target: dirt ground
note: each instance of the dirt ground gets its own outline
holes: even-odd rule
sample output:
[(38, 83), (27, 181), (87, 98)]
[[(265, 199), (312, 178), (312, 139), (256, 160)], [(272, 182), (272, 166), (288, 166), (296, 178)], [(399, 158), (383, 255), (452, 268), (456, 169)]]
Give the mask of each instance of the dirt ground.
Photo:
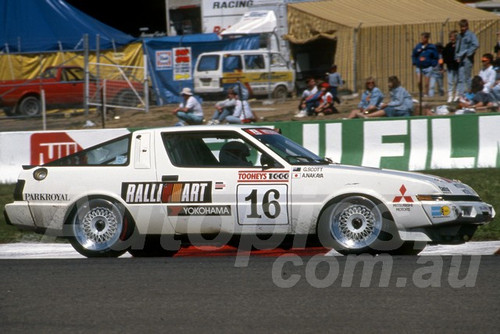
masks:
[[(153, 106), (148, 113), (134, 110), (118, 110), (113, 113), (109, 113), (103, 123), (102, 116), (95, 110), (90, 110), (88, 117), (80, 110), (53, 110), (48, 112), (46, 123), (46, 130), (71, 130), (89, 128), (127, 128), (172, 126), (177, 122), (177, 118), (171, 112), (177, 105)], [(256, 99), (249, 101), (260, 122), (277, 121), (309, 121), (316, 118), (308, 117), (298, 119), (294, 118), (300, 98), (289, 98), (283, 101)], [(0, 109), (0, 131), (36, 131), (43, 130), (43, 122), (41, 117), (35, 118), (17, 118), (7, 117)], [(351, 110), (356, 108), (359, 101), (359, 96), (353, 95), (346, 95), (341, 97), (342, 103), (336, 106), (340, 113), (336, 114), (315, 117), (322, 120), (346, 118)], [(206, 121), (210, 119), (213, 113), (215, 101), (204, 101), (203, 106)], [(445, 104), (445, 98), (440, 97), (424, 102), (431, 106)]]

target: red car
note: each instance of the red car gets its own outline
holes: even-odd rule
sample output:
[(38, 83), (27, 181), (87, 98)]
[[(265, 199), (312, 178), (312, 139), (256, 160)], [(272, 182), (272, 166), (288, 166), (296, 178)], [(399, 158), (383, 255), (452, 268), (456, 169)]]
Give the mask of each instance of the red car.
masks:
[[(65, 66), (61, 67), (48, 67), (38, 78), (30, 80), (20, 80), (0, 81), (0, 106), (8, 116), (17, 114), (29, 116), (33, 116), (40, 115), (42, 110), (41, 103), (41, 88), (45, 93), (45, 99), (47, 107), (65, 107), (78, 105), (83, 106), (84, 100), (85, 78), (85, 73), (83, 68), (76, 66)], [(143, 87), (141, 83), (137, 81), (115, 80), (106, 80), (106, 102), (120, 106), (135, 106), (139, 103), (139, 98), (143, 93)], [(89, 94), (90, 100), (95, 100), (99, 80), (89, 73)]]

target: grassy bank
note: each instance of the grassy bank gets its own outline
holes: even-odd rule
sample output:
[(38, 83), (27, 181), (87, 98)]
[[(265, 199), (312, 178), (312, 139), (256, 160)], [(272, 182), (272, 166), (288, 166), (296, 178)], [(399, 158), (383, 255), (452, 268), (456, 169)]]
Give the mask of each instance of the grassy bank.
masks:
[[(431, 171), (428, 173), (454, 179), (458, 179), (474, 188), (479, 194), (484, 201), (493, 205), (498, 212), (500, 209), (500, 169), (478, 169), (476, 170), (437, 170)], [(42, 238), (31, 233), (19, 231), (17, 228), (7, 225), (3, 214), (0, 217), (0, 243), (14, 242), (26, 240), (39, 240)], [(500, 240), (500, 217), (497, 217), (493, 222), (485, 226), (479, 228), (472, 240)], [(6, 203), (12, 202), (12, 196), (15, 185), (0, 185), (0, 208), (3, 212), (3, 208)]]

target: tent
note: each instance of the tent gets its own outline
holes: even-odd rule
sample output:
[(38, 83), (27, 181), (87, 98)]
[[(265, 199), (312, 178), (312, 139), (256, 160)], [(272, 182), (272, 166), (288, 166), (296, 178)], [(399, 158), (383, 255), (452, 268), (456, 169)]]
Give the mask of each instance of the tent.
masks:
[[(476, 53), (476, 61), (473, 73), (479, 72), (480, 64), (479, 55), (487, 52), (492, 53), (497, 39), (496, 32), (500, 30), (500, 18), (494, 14), (472, 8), (454, 0), (337, 0), (288, 4), (288, 33), (285, 37), (292, 45), (307, 45), (318, 40), (331, 40), (335, 51), (331, 62), (336, 64), (349, 89), (356, 91), (362, 90), (365, 77), (374, 76), (380, 87), (385, 90), (388, 76), (397, 75), (405, 87), (412, 92), (418, 92), (418, 86), (411, 61), (411, 51), (419, 41), (421, 32), (431, 32), (431, 43), (441, 42), (445, 45), (448, 41), (448, 34), (453, 30), (458, 30), (458, 22), (464, 18), (468, 19), (470, 28), (478, 37), (480, 48)], [(318, 56), (326, 50), (318, 50)]]
[(126, 45), (134, 41), (134, 37), (119, 31), (85, 14), (62, 0), (0, 0), (0, 52), (7, 53), (27, 53), (57, 51), (68, 51), (83, 50), (83, 35), (88, 33), (90, 50), (95, 50), (97, 45), (97, 35), (99, 35), (99, 49), (110, 49)]

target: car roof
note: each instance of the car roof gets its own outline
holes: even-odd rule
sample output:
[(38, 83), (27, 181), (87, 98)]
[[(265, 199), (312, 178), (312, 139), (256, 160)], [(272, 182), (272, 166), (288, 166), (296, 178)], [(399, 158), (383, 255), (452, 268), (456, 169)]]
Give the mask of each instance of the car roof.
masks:
[(207, 132), (237, 130), (246, 129), (265, 128), (269, 129), (273, 126), (266, 126), (244, 125), (216, 125), (212, 126), (202, 125), (191, 125), (189, 126), (176, 126), (155, 128), (141, 129), (133, 131), (137, 133), (143, 131), (168, 132), (172, 133), (177, 132)]

